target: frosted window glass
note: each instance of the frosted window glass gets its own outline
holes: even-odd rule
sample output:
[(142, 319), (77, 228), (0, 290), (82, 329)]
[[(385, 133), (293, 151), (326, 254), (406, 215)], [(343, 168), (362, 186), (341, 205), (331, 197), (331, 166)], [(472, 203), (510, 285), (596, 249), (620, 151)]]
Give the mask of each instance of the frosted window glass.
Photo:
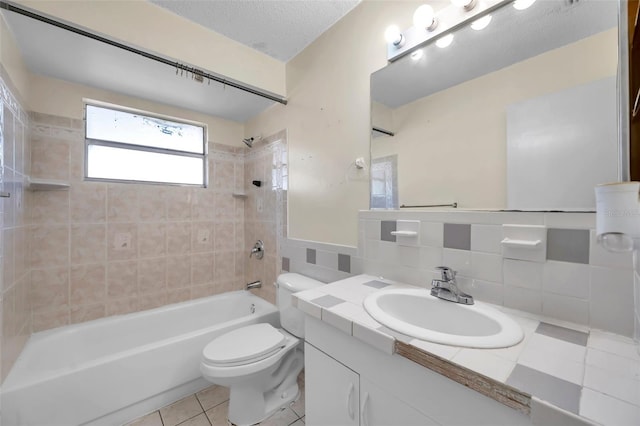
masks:
[(86, 137), (92, 139), (117, 142), (158, 148), (169, 149), (194, 153), (204, 154), (204, 127), (133, 113), (90, 105), (86, 105)]
[(88, 145), (87, 177), (92, 178), (167, 183), (176, 183), (202, 185), (204, 173), (204, 158), (183, 156), (125, 149), (95, 145)]

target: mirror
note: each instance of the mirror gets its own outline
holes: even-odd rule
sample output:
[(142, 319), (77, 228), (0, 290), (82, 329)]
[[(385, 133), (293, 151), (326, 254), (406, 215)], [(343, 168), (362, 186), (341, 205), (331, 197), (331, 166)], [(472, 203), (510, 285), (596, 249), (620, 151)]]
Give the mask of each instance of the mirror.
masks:
[(595, 211), (594, 188), (596, 184), (619, 180), (618, 132), (616, 75), (618, 63), (617, 1), (582, 0), (578, 1), (537, 1), (527, 10), (516, 10), (510, 2), (493, 12), (490, 24), (479, 32), (467, 25), (457, 30), (450, 45), (442, 49), (432, 41), (418, 53), (403, 57), (371, 75), (372, 127), (391, 132), (392, 136), (373, 130), (371, 142), (371, 208), (397, 208), (401, 206), (454, 205), (463, 209)]

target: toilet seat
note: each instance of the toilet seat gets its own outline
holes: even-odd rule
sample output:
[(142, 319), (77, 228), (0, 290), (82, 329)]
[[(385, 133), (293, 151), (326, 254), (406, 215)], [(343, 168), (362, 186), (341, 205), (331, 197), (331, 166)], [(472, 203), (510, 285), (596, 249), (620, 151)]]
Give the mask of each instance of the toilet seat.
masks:
[(216, 338), (207, 345), (203, 351), (203, 362), (211, 366), (226, 367), (240, 366), (252, 363), (268, 358), (284, 348), (286, 345), (286, 338), (281, 331), (266, 323), (261, 323), (242, 327), (224, 334)]

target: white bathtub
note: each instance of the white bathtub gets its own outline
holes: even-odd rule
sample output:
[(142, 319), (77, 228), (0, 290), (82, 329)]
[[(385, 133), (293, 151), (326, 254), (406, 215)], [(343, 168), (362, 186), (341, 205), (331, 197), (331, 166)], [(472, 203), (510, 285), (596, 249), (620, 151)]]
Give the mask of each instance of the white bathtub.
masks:
[(279, 327), (278, 308), (246, 291), (237, 291), (126, 315), (111, 317), (33, 334), (29, 340), (2, 387), (2, 422), (3, 426), (26, 425), (116, 425), (133, 419), (210, 385), (202, 379), (199, 370), (201, 352), (208, 342), (222, 333), (246, 324), (266, 322)]

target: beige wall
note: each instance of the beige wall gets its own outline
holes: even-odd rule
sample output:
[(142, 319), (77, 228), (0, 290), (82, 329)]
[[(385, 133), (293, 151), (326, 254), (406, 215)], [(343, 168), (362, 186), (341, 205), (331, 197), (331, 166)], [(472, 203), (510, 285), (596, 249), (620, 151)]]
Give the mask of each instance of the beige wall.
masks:
[[(392, 138), (377, 138), (372, 144), (372, 156), (376, 158), (392, 154), (398, 154), (398, 184), (401, 204), (423, 204), (431, 202), (458, 202), (461, 208), (501, 209), (506, 207), (506, 108), (511, 104), (615, 75), (617, 66), (617, 27), (575, 43), (548, 52), (413, 102), (393, 110), (391, 129), (397, 134)], [(379, 115), (384, 116), (382, 108), (375, 108)]]
[(277, 60), (176, 15), (147, 1), (137, 0), (112, 0), (108, 1), (96, 0), (77, 1), (69, 0), (18, 0), (21, 5), (86, 28), (138, 47), (172, 58), (176, 58), (184, 62), (281, 95), (285, 94), (284, 64)]
[(207, 124), (210, 142), (243, 147), (242, 141), (244, 129), (244, 125), (236, 122), (205, 114), (182, 109), (96, 88), (68, 82), (43, 76), (31, 74), (29, 81), (31, 89), (30, 105), (32, 111), (46, 114), (57, 115), (77, 119), (83, 119), (83, 98), (87, 98), (171, 116), (193, 120)]
[(287, 91), (289, 103), (286, 107), (275, 106), (246, 123), (247, 134), (270, 134), (284, 127), (288, 130), (290, 173), (289, 202), (289, 237), (355, 246), (357, 242), (357, 211), (369, 208), (369, 188), (368, 173), (354, 172), (353, 163), (358, 156), (369, 158), (370, 124), (370, 106), (369, 79), (371, 73), (386, 65), (386, 47), (383, 35), (386, 27), (395, 22), (401, 29), (411, 26), (412, 13), (421, 2), (389, 1), (364, 1), (333, 27), (287, 64)]

